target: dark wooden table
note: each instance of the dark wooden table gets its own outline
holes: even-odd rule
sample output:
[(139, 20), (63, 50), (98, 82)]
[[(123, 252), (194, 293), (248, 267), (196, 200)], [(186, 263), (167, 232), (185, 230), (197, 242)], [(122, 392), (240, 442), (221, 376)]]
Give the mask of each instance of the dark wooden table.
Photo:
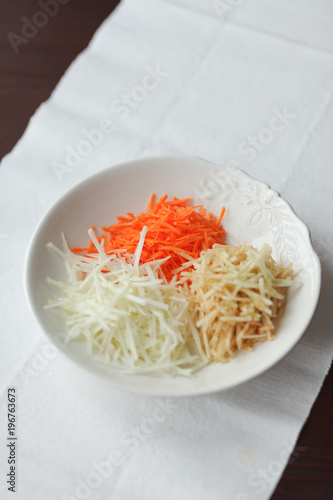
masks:
[[(22, 134), (30, 118), (40, 103), (46, 100), (62, 75), (72, 61), (86, 46), (97, 28), (116, 6), (119, 2), (115, 0), (59, 0), (59, 12), (48, 15), (47, 23), (34, 34), (30, 32), (29, 42), (25, 43), (19, 38), (14, 37), (8, 38), (10, 32), (20, 35), (23, 25), (22, 16), (30, 20), (40, 8), (36, 0), (1, 0), (0, 5), (0, 99), (1, 118), (0, 127), (0, 158), (10, 151)], [(333, 500), (333, 370), (331, 370), (325, 381), (319, 396), (301, 433), (290, 464), (286, 468), (282, 478), (272, 498), (274, 500)], [(43, 24), (46, 20), (41, 17), (38, 23)]]

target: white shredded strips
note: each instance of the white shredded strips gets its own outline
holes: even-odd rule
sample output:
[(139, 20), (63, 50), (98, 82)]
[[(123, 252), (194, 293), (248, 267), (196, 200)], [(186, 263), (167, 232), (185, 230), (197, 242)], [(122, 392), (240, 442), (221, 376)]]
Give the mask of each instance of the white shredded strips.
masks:
[[(293, 279), (295, 275), (291, 268), (291, 264), (286, 267), (275, 262), (271, 257), (272, 248), (265, 243), (260, 251), (247, 244), (236, 247), (215, 244), (213, 248), (203, 253), (199, 259), (190, 261), (184, 265), (180, 281), (185, 284), (188, 291), (187, 296), (191, 304), (191, 314), (200, 333), (201, 341), (206, 354), (211, 360), (225, 362), (243, 349), (252, 350), (254, 343), (274, 339), (274, 327), (272, 319), (282, 315), (285, 301), (286, 289), (295, 283)], [(190, 265), (194, 267), (189, 270), (185, 270)]]
[(267, 244), (259, 251), (247, 244), (237, 247), (216, 244), (195, 260), (191, 259), (180, 268), (181, 278), (179, 282), (174, 279), (168, 284), (160, 268), (167, 259), (156, 260), (148, 263), (139, 264), (147, 230), (144, 226), (137, 248), (133, 255), (121, 255), (123, 251), (107, 255), (91, 229), (89, 234), (98, 252), (84, 257), (71, 252), (63, 234), (63, 251), (51, 243), (47, 246), (64, 260), (68, 276), (66, 283), (48, 278), (48, 283), (60, 290), (61, 296), (49, 301), (46, 309), (58, 308), (66, 312), (67, 337), (71, 340), (84, 340), (91, 352), (98, 353), (108, 362), (129, 373), (138, 373), (163, 376), (190, 375), (212, 361), (226, 362), (242, 350), (252, 350), (254, 343), (274, 339), (274, 325), (272, 319), (282, 315), (285, 301), (286, 289), (295, 283), (291, 265), (285, 267), (272, 259), (272, 250)]
[(51, 301), (46, 309), (59, 308), (66, 312), (66, 322), (69, 338), (84, 340), (91, 351), (100, 354), (109, 362), (131, 373), (147, 373), (157, 375), (190, 375), (209, 362), (201, 346), (199, 334), (190, 316), (188, 302), (181, 288), (176, 286), (174, 282), (169, 284), (159, 278), (158, 269), (163, 260), (140, 265), (140, 257), (147, 228), (144, 228), (137, 248), (133, 256), (125, 258), (115, 255), (107, 255), (91, 229), (89, 233), (99, 253), (88, 256), (76, 255), (70, 251), (65, 241), (63, 252), (50, 243), (49, 247), (64, 259), (69, 276), (67, 283), (57, 282), (48, 277), (48, 282), (61, 291), (62, 296)]

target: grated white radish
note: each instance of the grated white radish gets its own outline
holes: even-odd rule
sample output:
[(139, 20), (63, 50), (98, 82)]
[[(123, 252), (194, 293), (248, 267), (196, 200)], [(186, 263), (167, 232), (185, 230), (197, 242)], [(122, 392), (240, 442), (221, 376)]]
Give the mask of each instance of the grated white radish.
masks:
[(89, 234), (99, 253), (88, 256), (81, 256), (71, 253), (64, 238), (64, 251), (60, 250), (51, 243), (47, 246), (64, 259), (69, 277), (66, 283), (48, 278), (48, 283), (59, 289), (63, 296), (53, 299), (45, 308), (59, 308), (66, 312), (66, 322), (68, 338), (84, 340), (91, 351), (100, 354), (109, 362), (131, 373), (146, 373), (160, 375), (189, 375), (207, 364), (208, 360), (201, 346), (199, 334), (191, 318), (188, 308), (189, 304), (181, 288), (160, 278), (158, 273), (159, 267), (166, 259), (140, 265), (140, 257), (147, 228), (143, 229), (136, 251), (133, 256), (107, 255), (91, 229)]

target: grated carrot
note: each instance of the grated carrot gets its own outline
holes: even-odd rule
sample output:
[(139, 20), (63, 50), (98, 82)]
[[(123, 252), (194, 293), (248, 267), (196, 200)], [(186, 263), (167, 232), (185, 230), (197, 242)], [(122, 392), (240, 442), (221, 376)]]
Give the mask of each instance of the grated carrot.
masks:
[[(100, 227), (105, 232), (96, 239), (102, 244), (106, 253), (111, 254), (123, 249), (129, 254), (133, 254), (138, 244), (143, 226), (148, 228), (141, 255), (141, 263), (146, 263), (156, 259), (170, 258), (160, 266), (167, 281), (171, 281), (183, 263), (187, 262), (186, 255), (196, 260), (200, 255), (201, 251), (209, 249), (216, 243), (223, 244), (226, 233), (221, 224), (225, 211), (224, 206), (218, 218), (209, 212), (201, 205), (193, 207), (188, 204), (192, 198), (179, 199), (175, 197), (167, 202), (168, 195), (164, 195), (156, 203), (154, 193), (150, 199), (145, 211), (139, 215), (127, 212), (127, 217), (118, 216), (116, 223), (108, 227)], [(98, 252), (91, 239), (87, 248), (72, 248), (72, 253), (81, 253), (90, 254)]]

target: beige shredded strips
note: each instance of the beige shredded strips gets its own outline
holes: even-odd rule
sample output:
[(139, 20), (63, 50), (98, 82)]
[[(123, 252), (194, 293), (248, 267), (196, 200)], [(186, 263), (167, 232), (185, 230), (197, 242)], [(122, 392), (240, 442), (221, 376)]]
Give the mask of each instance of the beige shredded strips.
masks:
[[(181, 280), (187, 288), (193, 316), (201, 338), (202, 345), (208, 357), (213, 361), (227, 362), (230, 357), (234, 357), (242, 350), (252, 350), (254, 342), (262, 342), (274, 339), (274, 327), (272, 319), (281, 316), (283, 312), (286, 294), (286, 289), (294, 283), (293, 279), (295, 275), (292, 270), (291, 264), (286, 267), (273, 261), (271, 247), (265, 243), (260, 251), (247, 244), (238, 247), (215, 244), (212, 249), (208, 250), (197, 260), (192, 260), (183, 266), (182, 276)], [(191, 270), (185, 269), (192, 265)]]

